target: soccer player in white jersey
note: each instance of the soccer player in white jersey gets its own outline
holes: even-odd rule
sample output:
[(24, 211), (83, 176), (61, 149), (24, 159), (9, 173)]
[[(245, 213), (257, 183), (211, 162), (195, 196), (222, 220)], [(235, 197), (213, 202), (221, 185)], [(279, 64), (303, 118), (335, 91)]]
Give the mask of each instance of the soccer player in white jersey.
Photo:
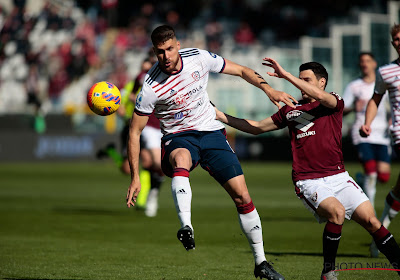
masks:
[[(392, 123), (390, 128), (393, 144), (393, 149), (399, 158), (400, 156), (400, 24), (395, 24), (391, 29), (392, 44), (399, 56), (396, 60), (379, 68), (377, 72), (374, 94), (368, 103), (365, 115), (365, 123), (360, 128), (360, 134), (364, 137), (368, 137), (372, 134), (373, 129), (371, 124), (377, 114), (379, 104), (380, 104), (384, 94), (388, 91), (391, 110)], [(400, 209), (400, 173), (399, 173), (396, 184), (386, 197), (384, 210), (382, 214), (381, 221), (384, 226), (388, 227), (391, 221), (398, 213)]]
[(234, 63), (210, 52), (194, 48), (180, 49), (180, 44), (172, 27), (163, 24), (152, 31), (151, 37), (154, 51), (159, 60), (148, 73), (141, 91), (137, 97), (135, 111), (133, 115), (129, 133), (128, 152), (132, 180), (127, 193), (127, 207), (133, 206), (141, 187), (139, 177), (139, 139), (141, 132), (148, 120), (148, 116), (154, 111), (156, 116), (160, 121), (163, 134), (162, 143), (162, 167), (165, 175), (172, 177), (171, 190), (181, 227), (178, 231), (178, 238), (187, 250), (194, 249), (195, 245), (191, 217), (191, 201), (192, 193), (189, 181), (189, 172), (199, 164), (225, 188), (237, 207), (241, 229), (248, 239), (255, 261), (254, 275), (261, 278), (272, 279), (284, 279), (266, 260), (263, 245), (262, 229), (260, 218), (249, 194), (241, 167), (236, 155), (227, 142), (223, 124), (215, 119), (215, 112), (206, 91), (209, 73), (214, 72), (238, 76), (264, 91), (273, 103), (280, 108), (279, 102), (283, 102), (294, 108), (293, 101), (297, 102), (293, 97), (286, 93), (272, 89), (259, 74), (248, 68)]
[(377, 180), (384, 183), (388, 181), (390, 177), (390, 161), (391, 159), (389, 145), (390, 145), (388, 111), (386, 105), (388, 101), (387, 98), (384, 98), (385, 102), (378, 107), (377, 115), (371, 125), (372, 131), (371, 135), (367, 138), (361, 137), (359, 131), (360, 126), (364, 124), (366, 107), (368, 102), (372, 96), (375, 83), (375, 73), (377, 66), (376, 60), (371, 52), (363, 52), (359, 54), (359, 65), (362, 76), (349, 83), (344, 92), (343, 98), (345, 106), (343, 113), (345, 115), (355, 110), (355, 121), (352, 127), (351, 134), (353, 144), (357, 149), (359, 160), (363, 166), (364, 172), (363, 180), (360, 183), (364, 191), (370, 200), (373, 206), (376, 192), (376, 184)]

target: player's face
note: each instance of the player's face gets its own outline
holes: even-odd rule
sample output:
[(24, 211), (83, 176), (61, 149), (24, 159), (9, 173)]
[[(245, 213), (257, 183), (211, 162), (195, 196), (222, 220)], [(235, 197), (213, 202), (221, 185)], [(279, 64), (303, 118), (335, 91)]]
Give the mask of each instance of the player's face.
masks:
[[(322, 77), (319, 81), (313, 71), (308, 69), (300, 72), (299, 77), (300, 79), (317, 87), (321, 89), (324, 89), (324, 86), (323, 79)], [(315, 100), (313, 98), (309, 97), (306, 93), (302, 91), (301, 94), (302, 94), (302, 98), (310, 102)]]
[(360, 57), (359, 64), (362, 75), (365, 76), (375, 71), (377, 64), (375, 60), (369, 55), (365, 54)]
[(395, 49), (399, 56), (400, 56), (400, 32), (398, 33), (394, 36), (392, 38), (392, 45)]
[(160, 66), (163, 71), (168, 73), (172, 73), (179, 70), (181, 64), (178, 51), (180, 50), (180, 42), (175, 39), (177, 38), (172, 38), (174, 39), (170, 39), (163, 43), (158, 45), (159, 46), (154, 46), (154, 52), (156, 55)]

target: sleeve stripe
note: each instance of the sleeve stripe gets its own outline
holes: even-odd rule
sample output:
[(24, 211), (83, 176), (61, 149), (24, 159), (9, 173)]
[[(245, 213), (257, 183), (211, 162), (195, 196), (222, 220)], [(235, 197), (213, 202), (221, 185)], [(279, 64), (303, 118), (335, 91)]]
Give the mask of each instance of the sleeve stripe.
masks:
[(226, 62), (224, 58), (223, 59), (224, 61), (223, 66), (219, 73), (222, 73), (225, 68), (226, 64)]
[(140, 116), (149, 116), (153, 113), (145, 113), (138, 111), (135, 107), (134, 112), (135, 113)]

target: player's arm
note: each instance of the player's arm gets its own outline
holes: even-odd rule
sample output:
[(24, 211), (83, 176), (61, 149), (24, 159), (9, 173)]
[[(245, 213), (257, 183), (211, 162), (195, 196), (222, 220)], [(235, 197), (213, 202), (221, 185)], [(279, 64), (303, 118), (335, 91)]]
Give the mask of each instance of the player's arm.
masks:
[(270, 58), (264, 58), (265, 63), (262, 64), (268, 66), (275, 70), (275, 73), (267, 72), (267, 74), (274, 77), (283, 78), (290, 82), (296, 87), (308, 95), (317, 100), (326, 107), (331, 108), (336, 108), (337, 104), (337, 98), (333, 95), (307, 82), (296, 77), (282, 68), (274, 59)]
[(359, 132), (362, 137), (367, 137), (370, 135), (371, 131), (371, 124), (374, 119), (377, 115), (378, 107), (382, 99), (383, 95), (375, 93), (374, 93), (372, 97), (368, 102), (366, 109), (365, 116), (365, 120), (364, 124), (360, 127)]
[(131, 183), (128, 189), (126, 200), (127, 200), (127, 206), (130, 207), (135, 205), (136, 199), (140, 191), (141, 187), (139, 176), (139, 164), (140, 142), (140, 136), (143, 129), (148, 122), (149, 116), (141, 116), (135, 112), (132, 117), (129, 129), (128, 143), (127, 148), (128, 155), (128, 159), (131, 171)]
[(294, 102), (298, 103), (295, 98), (288, 94), (284, 92), (275, 90), (266, 82), (262, 76), (253, 70), (249, 68), (235, 63), (226, 59), (225, 60), (225, 67), (222, 73), (232, 75), (239, 76), (245, 80), (249, 83), (259, 88), (264, 91), (272, 102), (279, 108), (281, 108), (280, 101), (291, 107), (295, 108)]
[(250, 120), (237, 118), (220, 111), (214, 106), (216, 113), (216, 119), (232, 127), (237, 129), (254, 135), (258, 135), (262, 133), (278, 129), (278, 126), (276, 126), (271, 117), (269, 117), (263, 120), (259, 121)]
[(353, 104), (355, 100), (351, 84), (347, 85), (344, 91), (343, 98), (343, 99), (345, 106), (343, 110), (343, 116), (347, 115), (352, 112), (355, 111), (356, 111), (353, 105), (355, 104)]

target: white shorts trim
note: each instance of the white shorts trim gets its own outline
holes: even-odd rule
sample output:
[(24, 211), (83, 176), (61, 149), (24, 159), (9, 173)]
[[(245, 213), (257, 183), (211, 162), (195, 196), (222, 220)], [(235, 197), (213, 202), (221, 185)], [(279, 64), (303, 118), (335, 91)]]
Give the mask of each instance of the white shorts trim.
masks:
[(161, 139), (163, 135), (162, 136), (161, 130), (150, 126), (145, 126), (141, 134), (143, 142), (143, 148), (148, 149), (153, 149), (157, 148), (161, 149)]
[(298, 197), (301, 198), (303, 203), (308, 210), (313, 213), (318, 222), (321, 223), (328, 221), (323, 217), (321, 217), (315, 212), (321, 202), (329, 197), (333, 197), (339, 200), (339, 202), (345, 207), (345, 218), (350, 220), (357, 207), (362, 203), (368, 200), (368, 198), (360, 187), (347, 172), (345, 172), (321, 178), (302, 180), (296, 182)]

